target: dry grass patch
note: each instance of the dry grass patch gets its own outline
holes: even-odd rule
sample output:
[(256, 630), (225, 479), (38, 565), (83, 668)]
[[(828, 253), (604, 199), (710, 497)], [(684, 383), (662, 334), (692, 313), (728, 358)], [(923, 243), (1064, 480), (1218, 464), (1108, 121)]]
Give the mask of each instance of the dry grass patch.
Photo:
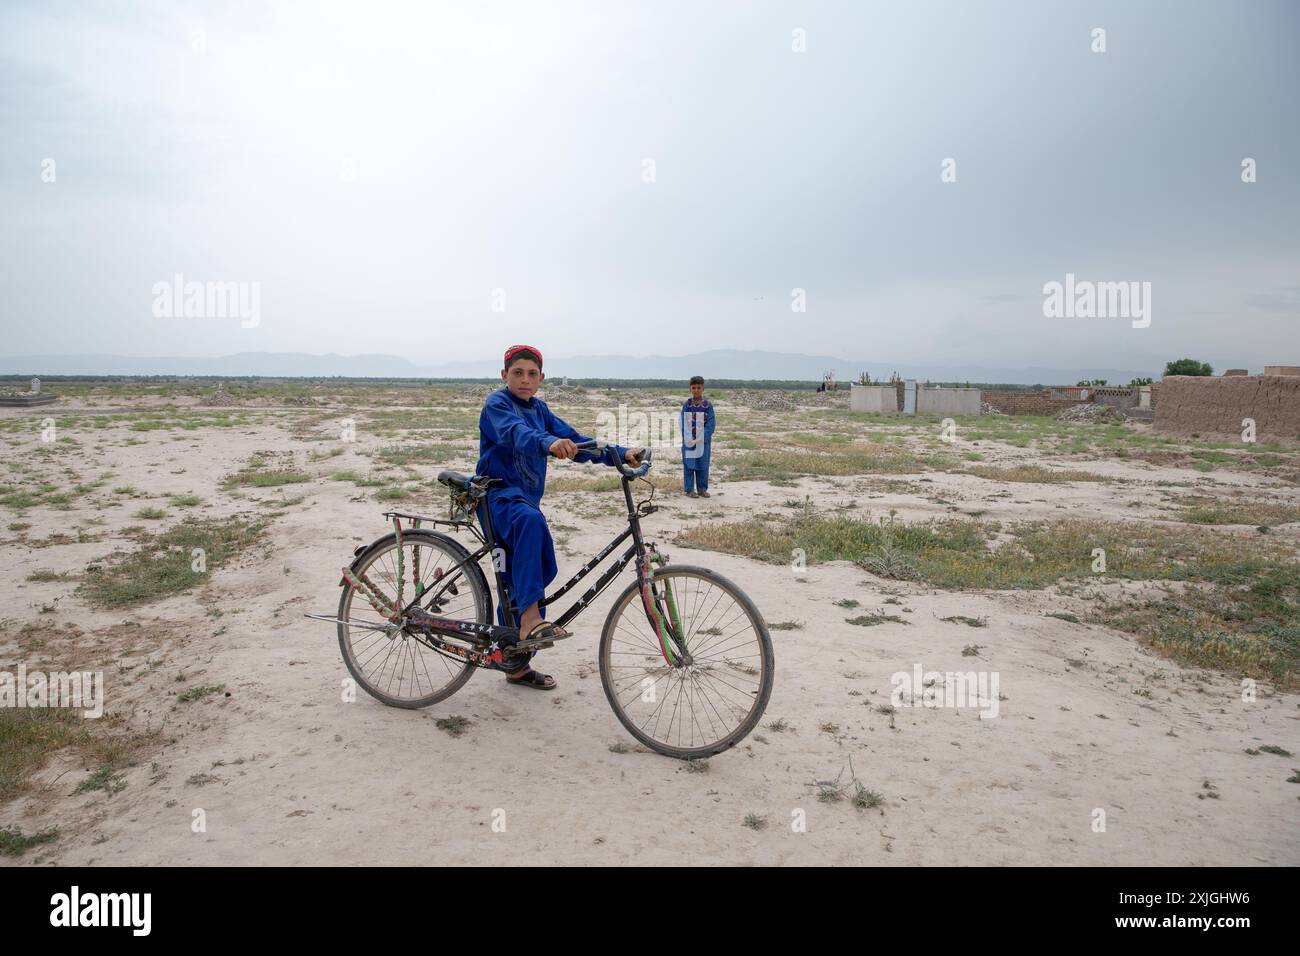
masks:
[(749, 480), (788, 481), (799, 476), (840, 476), (878, 474), (908, 474), (949, 467), (952, 463), (947, 456), (936, 454), (918, 454), (887, 445), (867, 446), (854, 445), (842, 451), (820, 452), (777, 451), (749, 452), (722, 459), (717, 463), (725, 469), (727, 478), (734, 481)]
[(1051, 469), (1035, 464), (1021, 464), (1009, 467), (979, 466), (969, 467), (960, 472), (985, 479), (1010, 482), (1049, 483), (1072, 481), (1092, 481), (1097, 482), (1113, 480), (1097, 474), (1075, 469)]
[(311, 476), (294, 469), (292, 453), (282, 454), (258, 452), (251, 457), (248, 465), (223, 479), (223, 488), (230, 490), (240, 487), (275, 487), (292, 483), (301, 483), (311, 481)]
[[(1214, 581), (1244, 570), (1266, 568), (1290, 560), (1284, 546), (1197, 529), (1097, 520), (1038, 521), (1007, 525), (966, 519), (940, 519), (922, 522), (874, 521), (842, 515), (811, 512), (780, 520), (758, 516), (734, 522), (704, 524), (681, 532), (676, 541), (686, 546), (737, 554), (775, 563), (787, 563), (800, 548), (809, 564), (844, 559), (868, 566), (887, 563), (910, 572), (885, 576), (914, 578), (944, 588), (1043, 588), (1064, 579), (1095, 579), (1102, 576), (1092, 571), (1095, 548), (1105, 550), (1107, 579)], [(995, 546), (992, 539), (1001, 532), (1010, 537)]]
[(456, 460), (461, 460), (471, 455), (477, 458), (477, 450), (471, 448), (465, 443), (455, 443), (435, 442), (429, 443), (385, 446), (378, 451), (376, 457), (380, 461), (395, 465), (405, 465), (416, 463), (439, 465)]
[(1300, 521), (1300, 506), (1274, 502), (1242, 500), (1226, 500), (1200, 496), (1190, 496), (1176, 499), (1177, 503), (1185, 506), (1178, 516), (1179, 520), (1194, 524), (1213, 525), (1247, 525), (1259, 527), (1268, 527)]
[[(1181, 661), (1274, 679), (1291, 686), (1300, 672), (1300, 566), (1289, 549), (1266, 539), (1214, 532), (1208, 529), (1093, 520), (1038, 521), (1002, 526), (997, 523), (950, 519), (907, 524), (894, 521), (873, 522), (843, 516), (806, 513), (781, 522), (762, 517), (689, 529), (678, 536), (679, 543), (783, 563), (802, 548), (808, 563), (848, 559), (879, 575), (918, 580), (947, 589), (1042, 589), (1063, 581), (1114, 579), (1188, 582), (1193, 586), (1162, 600), (1104, 605), (1088, 620), (1134, 633), (1146, 644)], [(1093, 572), (1097, 548), (1105, 552), (1106, 572)], [(880, 623), (859, 618), (852, 623)]]
[[(267, 523), (265, 518), (247, 519), (236, 516), (219, 520), (190, 519), (155, 536), (144, 533), (136, 539), (141, 542), (134, 552), (113, 554), (101, 564), (89, 566), (78, 592), (91, 606), (105, 608), (127, 607), (159, 600), (187, 591), (208, 578), (210, 573), (262, 541)], [(202, 549), (201, 561), (195, 549)]]
[(1159, 600), (1102, 602), (1088, 620), (1137, 634), (1145, 643), (1189, 665), (1221, 668), (1254, 677), (1268, 677), (1289, 688), (1300, 684), (1300, 566), (1290, 564), (1226, 575), (1213, 585), (1189, 587)]
[(621, 478), (612, 476), (593, 478), (573, 477), (566, 476), (547, 479), (546, 492), (602, 492), (615, 491), (621, 489)]
[(30, 776), (41, 769), (54, 754), (70, 748), (86, 766), (111, 772), (133, 765), (144, 751), (157, 744), (161, 731), (139, 732), (128, 730), (122, 717), (107, 714), (99, 720), (87, 721), (74, 710), (47, 708), (0, 708), (0, 802), (8, 801), (30, 789)]

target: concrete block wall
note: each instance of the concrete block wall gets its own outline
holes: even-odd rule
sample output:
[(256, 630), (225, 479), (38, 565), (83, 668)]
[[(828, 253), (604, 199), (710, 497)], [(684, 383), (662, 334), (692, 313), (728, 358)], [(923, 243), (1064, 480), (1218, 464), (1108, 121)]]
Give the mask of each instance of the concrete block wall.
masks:
[(897, 413), (899, 409), (896, 396), (896, 390), (893, 385), (869, 386), (854, 384), (850, 394), (850, 410), (855, 411), (878, 413)]
[(1097, 387), (1093, 389), (1092, 399), (1095, 403), (1104, 404), (1121, 410), (1136, 407), (1138, 403), (1138, 392), (1137, 388), (1121, 387)]
[(919, 387), (917, 393), (917, 413), (922, 414), (951, 416), (956, 415), (979, 415), (981, 411), (981, 390), (976, 388), (929, 388)]

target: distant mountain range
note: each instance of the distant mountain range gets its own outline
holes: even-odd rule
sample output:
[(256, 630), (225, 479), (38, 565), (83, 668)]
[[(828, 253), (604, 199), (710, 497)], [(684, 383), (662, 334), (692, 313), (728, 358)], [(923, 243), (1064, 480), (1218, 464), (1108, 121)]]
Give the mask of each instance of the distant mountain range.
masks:
[[(1125, 383), (1138, 376), (1158, 377), (1162, 369), (1060, 368), (998, 368), (979, 366), (918, 365), (766, 351), (714, 350), (680, 356), (591, 355), (547, 358), (548, 378), (616, 378), (685, 380), (696, 373), (714, 379), (787, 380), (820, 381), (825, 372), (832, 369), (839, 381), (855, 380), (865, 370), (876, 380), (894, 373), (919, 380), (1019, 384), (1072, 384), (1083, 379), (1105, 379), (1112, 383)], [(499, 358), (418, 365), (403, 357), (375, 354), (348, 356), (325, 354), (248, 352), (209, 358), (179, 357), (130, 357), (104, 354), (51, 356), (47, 355), (0, 357), (0, 375), (107, 375), (246, 376), (269, 377), (493, 378), (500, 372)]]

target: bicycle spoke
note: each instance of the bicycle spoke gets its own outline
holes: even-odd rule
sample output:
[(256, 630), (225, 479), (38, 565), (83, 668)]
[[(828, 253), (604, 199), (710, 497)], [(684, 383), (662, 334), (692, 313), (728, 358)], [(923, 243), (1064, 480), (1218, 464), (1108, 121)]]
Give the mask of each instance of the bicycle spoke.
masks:
[[(466, 679), (473, 666), (442, 653), (416, 636), (398, 631), (360, 595), (349, 590), (340, 617), (340, 638), (357, 675), (365, 686), (396, 701), (413, 703), (430, 698)], [(459, 558), (442, 547), (412, 536), (403, 538), (401, 563), (410, 593), (403, 596), (414, 600), (418, 588), (422, 601), (434, 591), (444, 603), (438, 612), (454, 619), (486, 621), (487, 597), (461, 567), (450, 580), (438, 572), (459, 563)], [(392, 604), (397, 590), (397, 547), (395, 542), (357, 570), (373, 583), (376, 594)], [(459, 594), (451, 595), (447, 586), (454, 581)], [(431, 669), (429, 655), (437, 657)]]
[(745, 601), (726, 582), (687, 570), (675, 572), (670, 567), (657, 575), (657, 585), (673, 594), (688, 655), (686, 662), (672, 665), (665, 661), (656, 635), (646, 618), (639, 591), (630, 591), (613, 616), (602, 646), (602, 666), (606, 687), (617, 712), (652, 745), (676, 756), (699, 752), (715, 752), (733, 744), (740, 728), (754, 725), (762, 711), (770, 683), (770, 643)]

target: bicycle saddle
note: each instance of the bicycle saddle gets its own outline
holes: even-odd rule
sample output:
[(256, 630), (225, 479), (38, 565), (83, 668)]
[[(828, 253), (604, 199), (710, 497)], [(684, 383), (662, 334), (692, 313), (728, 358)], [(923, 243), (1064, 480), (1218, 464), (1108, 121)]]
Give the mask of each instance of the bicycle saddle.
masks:
[(446, 485), (457, 488), (463, 491), (469, 491), (473, 487), (481, 490), (494, 483), (499, 483), (502, 479), (484, 476), (470, 476), (450, 470), (441, 470), (437, 476), (437, 480)]

